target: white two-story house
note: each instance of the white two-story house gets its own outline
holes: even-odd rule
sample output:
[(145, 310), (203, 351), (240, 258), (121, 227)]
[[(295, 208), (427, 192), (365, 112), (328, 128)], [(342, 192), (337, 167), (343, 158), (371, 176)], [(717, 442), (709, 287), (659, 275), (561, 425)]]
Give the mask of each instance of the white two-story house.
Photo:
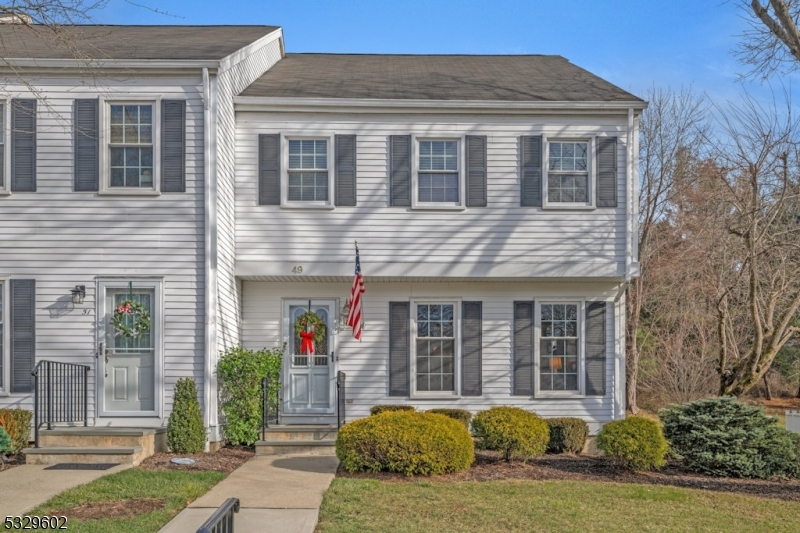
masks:
[[(251, 348), (286, 346), (281, 388), (281, 420), (286, 424), (336, 421), (336, 373), (346, 373), (347, 418), (366, 416), (372, 404), (394, 403), (479, 410), (494, 405), (516, 405), (546, 416), (580, 416), (596, 431), (604, 422), (625, 416), (624, 289), (638, 270), (635, 242), (638, 120), (646, 102), (557, 56), (444, 56), (285, 54), (279, 27), (70, 26), (56, 37), (45, 28), (0, 24), (3, 49), (0, 196), (0, 405), (34, 409), (34, 369), (44, 361), (69, 364), (61, 377), (86, 386), (85, 398), (61, 396), (62, 412), (84, 409), (87, 426), (161, 428), (167, 424), (175, 381), (183, 376), (195, 378), (210, 442), (219, 441), (215, 366), (219, 352), (238, 343)], [(116, 334), (111, 324), (116, 305), (133, 300), (149, 309), (151, 328), (134, 340)], [(355, 265), (357, 240), (365, 282), (363, 336), (358, 342), (344, 321)], [(295, 320), (309, 309), (328, 327), (314, 354), (302, 353)]]

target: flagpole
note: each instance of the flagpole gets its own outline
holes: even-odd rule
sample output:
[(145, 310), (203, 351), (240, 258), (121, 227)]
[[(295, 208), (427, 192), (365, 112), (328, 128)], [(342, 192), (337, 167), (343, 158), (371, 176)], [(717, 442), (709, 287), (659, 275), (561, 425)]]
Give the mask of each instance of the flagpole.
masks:
[[(364, 308), (362, 303), (361, 312), (361, 328), (363, 331), (364, 319)], [(354, 240), (354, 242), (357, 258), (359, 255), (359, 250), (357, 240)], [(363, 276), (363, 272), (362, 270), (362, 274)], [(359, 260), (360, 262), (360, 257)]]

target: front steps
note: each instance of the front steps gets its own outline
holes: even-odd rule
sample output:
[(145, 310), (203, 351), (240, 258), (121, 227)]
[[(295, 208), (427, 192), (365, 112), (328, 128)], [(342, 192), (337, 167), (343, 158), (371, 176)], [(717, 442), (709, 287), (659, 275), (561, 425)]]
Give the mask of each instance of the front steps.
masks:
[(51, 430), (40, 430), (39, 437), (40, 447), (23, 449), (28, 464), (44, 464), (48, 465), (68, 463), (91, 464), (116, 463), (136, 466), (143, 460), (151, 456), (157, 451), (166, 451), (166, 428), (160, 428), (73, 427), (58, 427)]
[(335, 444), (338, 432), (336, 425), (329, 425), (283, 425), (270, 427), (265, 430), (264, 439), (255, 443), (256, 455), (275, 455), (298, 454), (321, 455), (335, 455)]

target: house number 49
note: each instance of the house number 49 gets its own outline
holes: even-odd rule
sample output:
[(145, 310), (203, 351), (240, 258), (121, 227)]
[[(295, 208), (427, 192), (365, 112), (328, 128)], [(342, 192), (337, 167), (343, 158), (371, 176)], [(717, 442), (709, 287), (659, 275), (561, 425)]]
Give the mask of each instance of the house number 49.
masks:
[(296, 274), (302, 274), (303, 272), (303, 267), (299, 265), (297, 265), (292, 268), (292, 272)]

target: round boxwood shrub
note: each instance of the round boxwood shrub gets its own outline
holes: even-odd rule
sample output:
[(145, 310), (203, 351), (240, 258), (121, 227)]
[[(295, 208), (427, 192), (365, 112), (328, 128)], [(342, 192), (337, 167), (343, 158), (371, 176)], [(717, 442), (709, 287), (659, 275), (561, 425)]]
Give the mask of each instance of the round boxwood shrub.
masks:
[(597, 445), (605, 454), (626, 466), (635, 470), (646, 471), (660, 468), (666, 464), (666, 456), (668, 449), (667, 442), (658, 423), (647, 418), (635, 416), (625, 419), (606, 423), (598, 435), (597, 440)]
[(343, 467), (350, 472), (362, 471), (371, 472), (385, 471), (402, 473), (408, 475), (433, 475), (467, 470), (474, 460), (474, 447), (469, 433), (461, 423), (442, 415), (421, 412), (399, 411), (390, 411), (348, 423), (339, 430), (336, 446), (336, 453)]
[(180, 378), (176, 384), (175, 388), (173, 408), (167, 426), (167, 444), (173, 453), (199, 453), (205, 450), (205, 431), (197, 395), (197, 390), (194, 380), (190, 378)]
[(435, 409), (431, 409), (427, 411), (429, 413), (440, 414), (461, 422), (468, 430), (472, 419), (472, 415), (470, 411), (464, 409), (446, 408), (439, 408)]
[(730, 396), (699, 400), (661, 410), (659, 415), (664, 424), (664, 431), (673, 452), (681, 458), (685, 467), (689, 470), (707, 475), (765, 479), (774, 476), (788, 477), (797, 476), (800, 467), (797, 437), (777, 424), (777, 419), (765, 415), (763, 409), (740, 402)]
[(547, 423), (535, 414), (516, 407), (499, 406), (476, 414), (472, 421), (472, 429), (477, 441), (479, 449), (498, 451), (509, 462), (514, 455), (525, 459), (544, 454), (549, 440), (549, 431)]
[(375, 405), (371, 407), (370, 412), (371, 415), (377, 415), (385, 412), (402, 411), (415, 411), (415, 407), (410, 405)]
[(568, 453), (579, 454), (583, 449), (585, 445), (589, 430), (588, 425), (585, 421), (579, 418), (567, 417), (553, 418), (546, 419), (550, 433), (550, 437), (547, 446), (547, 453)]

